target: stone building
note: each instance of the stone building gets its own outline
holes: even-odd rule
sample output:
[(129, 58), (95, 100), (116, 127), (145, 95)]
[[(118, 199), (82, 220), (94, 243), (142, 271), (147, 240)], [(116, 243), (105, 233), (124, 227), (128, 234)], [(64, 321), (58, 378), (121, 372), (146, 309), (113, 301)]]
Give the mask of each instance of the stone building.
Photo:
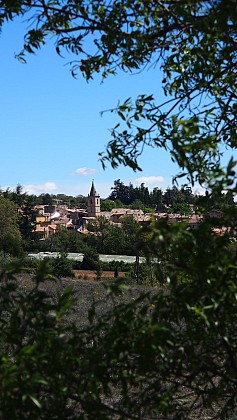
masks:
[(94, 183), (92, 180), (92, 183), (90, 193), (88, 196), (88, 217), (97, 217), (100, 213), (100, 197), (98, 193), (97, 193), (95, 189)]

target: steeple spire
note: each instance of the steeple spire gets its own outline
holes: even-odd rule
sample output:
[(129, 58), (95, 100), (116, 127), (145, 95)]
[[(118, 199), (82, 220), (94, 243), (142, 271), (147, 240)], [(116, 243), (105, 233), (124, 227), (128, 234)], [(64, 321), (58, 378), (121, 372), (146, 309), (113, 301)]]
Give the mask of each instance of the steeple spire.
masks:
[(89, 195), (92, 196), (96, 196), (97, 195), (94, 184), (94, 180), (92, 180), (92, 183), (90, 193)]

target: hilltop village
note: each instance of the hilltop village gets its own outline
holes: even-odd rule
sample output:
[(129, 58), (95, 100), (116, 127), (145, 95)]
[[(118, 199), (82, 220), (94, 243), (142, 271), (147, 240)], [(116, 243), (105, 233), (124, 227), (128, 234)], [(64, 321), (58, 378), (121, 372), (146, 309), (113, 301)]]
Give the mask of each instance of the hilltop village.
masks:
[[(116, 207), (109, 211), (101, 211), (101, 199), (95, 187), (94, 181), (92, 181), (91, 187), (87, 199), (87, 210), (84, 208), (69, 208), (69, 206), (60, 204), (50, 205), (36, 205), (35, 209), (37, 213), (36, 219), (35, 232), (40, 239), (43, 240), (56, 233), (60, 226), (70, 230), (76, 231), (80, 234), (84, 235), (88, 233), (87, 224), (100, 216), (104, 217), (111, 225), (121, 226), (122, 221), (126, 216), (130, 216), (141, 226), (149, 225), (152, 219), (157, 220), (163, 218), (168, 218), (168, 223), (187, 221), (188, 227), (192, 229), (198, 226), (203, 220), (203, 216), (195, 213), (192, 205), (190, 204), (191, 214), (180, 214), (165, 212), (153, 212), (145, 213), (142, 209), (120, 208)], [(223, 217), (223, 212), (219, 210), (213, 209), (209, 212), (209, 216), (213, 218), (219, 219)], [(215, 232), (220, 234), (225, 232), (227, 228), (218, 228)]]
[[(64, 194), (52, 194), (30, 195), (23, 191), (23, 187), (18, 184), (15, 190), (8, 189), (0, 191), (0, 251), (5, 255), (21, 256), (25, 252), (80, 252), (85, 253), (95, 251), (101, 254), (111, 254), (136, 255), (140, 228), (149, 226), (153, 221), (162, 222), (160, 226), (166, 225), (171, 226), (183, 223), (183, 227), (192, 230), (203, 225), (204, 220), (208, 222), (213, 233), (221, 236), (227, 233), (231, 240), (236, 241), (235, 222), (236, 205), (233, 194), (225, 193), (200, 196), (193, 194), (191, 188), (185, 185), (179, 189), (174, 186), (163, 191), (157, 187), (150, 190), (143, 184), (134, 188), (132, 184), (126, 185), (119, 180), (115, 180), (110, 195), (106, 198), (101, 198), (94, 182), (88, 185), (88, 195), (69, 196)], [(146, 229), (140, 233), (145, 234)], [(228, 221), (228, 213), (231, 217)]]

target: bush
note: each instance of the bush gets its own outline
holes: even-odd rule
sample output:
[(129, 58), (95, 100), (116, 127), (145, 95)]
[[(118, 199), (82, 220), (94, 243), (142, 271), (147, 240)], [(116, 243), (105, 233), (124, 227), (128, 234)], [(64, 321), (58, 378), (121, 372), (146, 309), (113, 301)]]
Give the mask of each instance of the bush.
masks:
[(56, 276), (61, 277), (74, 277), (74, 274), (72, 268), (73, 266), (71, 261), (67, 258), (67, 254), (63, 253), (61, 253), (59, 257), (53, 258), (50, 259), (50, 264), (52, 268), (52, 271)]
[[(71, 328), (65, 325), (64, 319), (68, 314), (73, 303), (71, 288), (66, 289), (64, 293), (55, 301), (45, 292), (41, 290), (41, 281), (46, 281), (48, 277), (47, 262), (43, 260), (34, 278), (33, 287), (28, 287), (26, 293), (19, 284), (18, 279), (19, 269), (10, 265), (0, 272), (0, 326), (1, 330), (0, 343), (0, 415), (2, 419), (12, 418), (16, 419), (39, 418), (67, 418), (71, 414), (68, 396), (71, 392), (71, 373), (76, 360), (73, 354), (73, 346), (70, 340), (70, 334)], [(78, 336), (77, 345), (80, 341)]]
[(81, 269), (90, 270), (98, 270), (100, 266), (99, 257), (99, 255), (97, 251), (92, 248), (89, 248), (85, 251), (83, 259), (81, 266)]

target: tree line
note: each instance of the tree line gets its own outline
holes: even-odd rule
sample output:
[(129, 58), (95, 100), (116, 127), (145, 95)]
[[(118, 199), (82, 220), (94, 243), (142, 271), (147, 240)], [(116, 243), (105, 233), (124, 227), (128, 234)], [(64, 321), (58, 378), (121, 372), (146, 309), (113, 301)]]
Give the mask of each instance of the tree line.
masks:
[(108, 198), (108, 200), (115, 202), (117, 206), (121, 203), (124, 206), (131, 206), (131, 208), (139, 208), (152, 211), (167, 211), (168, 206), (171, 212), (177, 213), (186, 211), (190, 214), (190, 209), (189, 205), (194, 203), (195, 197), (190, 186), (183, 186), (179, 189), (175, 184), (172, 188), (168, 187), (164, 192), (160, 188), (156, 187), (151, 191), (143, 183), (138, 187), (134, 187), (132, 183), (126, 185), (119, 179), (114, 181), (114, 186), (110, 189), (112, 190)]

